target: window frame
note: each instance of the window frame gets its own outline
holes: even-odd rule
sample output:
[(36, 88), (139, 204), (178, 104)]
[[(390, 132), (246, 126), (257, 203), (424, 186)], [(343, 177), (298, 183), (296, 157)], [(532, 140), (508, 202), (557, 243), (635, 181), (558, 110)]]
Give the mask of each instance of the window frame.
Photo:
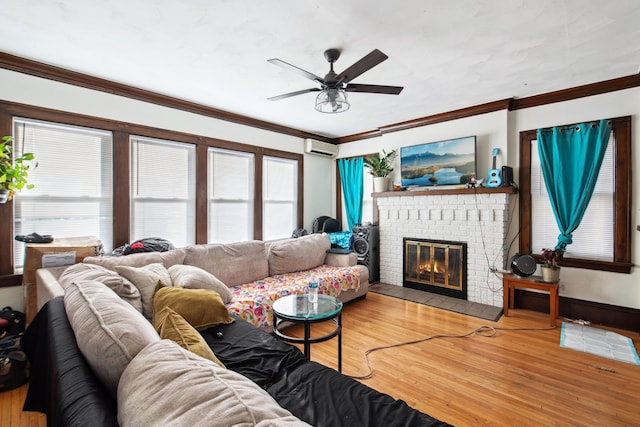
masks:
[(234, 155), (244, 156), (251, 159), (250, 164), (250, 169), (249, 174), (253, 181), (250, 185), (250, 196), (245, 201), (251, 214), (250, 223), (247, 232), (253, 235), (255, 228), (256, 218), (252, 216), (255, 214), (255, 200), (256, 190), (255, 192), (256, 178), (254, 175), (256, 170), (256, 160), (257, 156), (253, 153), (245, 151), (233, 150), (216, 147), (207, 147), (207, 243), (228, 243), (226, 242), (215, 241), (211, 239), (211, 205), (217, 203), (222, 205), (226, 203), (232, 203), (242, 199), (235, 200), (231, 199), (217, 198), (213, 197), (213, 190), (210, 185), (215, 181), (215, 168), (212, 168), (212, 158), (216, 153)]
[[(292, 231), (300, 227), (296, 225), (300, 223), (299, 213), (296, 207), (298, 204), (298, 198), (300, 193), (298, 190), (299, 183), (294, 181), (295, 188), (293, 189), (295, 194), (293, 200), (289, 201), (267, 199), (265, 195), (267, 189), (266, 184), (267, 171), (265, 167), (269, 158), (276, 162), (295, 164), (296, 175), (301, 164), (295, 159), (287, 159), (280, 157), (268, 155), (264, 155), (262, 158), (263, 170), (262, 183), (262, 187), (263, 196), (261, 201), (262, 207), (262, 221), (263, 227), (266, 223), (266, 212), (267, 205), (273, 204), (288, 205), (293, 207), (293, 214), (295, 217), (295, 223)], [(290, 234), (283, 237), (276, 237), (269, 240), (278, 240), (284, 238), (290, 237)], [(263, 233), (263, 240), (264, 238), (264, 231)]]
[[(631, 149), (631, 116), (611, 118), (616, 147), (614, 154), (614, 166), (615, 170), (614, 185), (614, 246), (613, 261), (591, 260), (565, 257), (562, 262), (562, 266), (630, 274), (632, 265), (631, 258), (631, 243), (632, 185), (631, 166), (632, 162)], [(520, 188), (519, 207), (520, 232), (519, 249), (521, 253), (531, 253), (532, 243), (531, 216), (531, 147), (532, 141), (537, 139), (537, 130), (520, 131), (520, 159), (519, 184)], [(541, 262), (541, 255), (532, 253), (537, 262)]]
[[(182, 226), (189, 228), (189, 220), (194, 221), (196, 214), (196, 202), (195, 198), (197, 185), (195, 169), (196, 159), (196, 144), (162, 138), (153, 138), (129, 133), (129, 173), (130, 177), (129, 192), (129, 224), (130, 242), (140, 239), (149, 237), (148, 233), (137, 234), (136, 225), (137, 220), (135, 213), (137, 208), (145, 206), (149, 202), (162, 204), (167, 206), (178, 206), (183, 204), (187, 213)], [(134, 148), (138, 144), (149, 147), (156, 147), (173, 148), (186, 151), (187, 157), (187, 163), (184, 168), (187, 173), (187, 187), (192, 184), (194, 188), (189, 188), (186, 196), (178, 196), (172, 193), (168, 196), (160, 197), (151, 195), (140, 196), (134, 184), (140, 185), (146, 179), (138, 180), (130, 173), (136, 170), (139, 177), (140, 172), (133, 163), (136, 159), (143, 165), (147, 165), (145, 157), (134, 153)], [(192, 235), (185, 237), (185, 242), (180, 242), (177, 238), (173, 238), (168, 235), (164, 236), (179, 247), (193, 244), (195, 240), (195, 224), (194, 222)], [(177, 161), (174, 157), (170, 162), (175, 166)], [(151, 148), (143, 148), (148, 151)], [(194, 168), (192, 172), (189, 167)], [(151, 233), (152, 236), (158, 233)]]
[[(208, 235), (207, 186), (207, 149), (211, 147), (255, 153), (254, 218), (262, 218), (262, 184), (258, 181), (262, 176), (262, 159), (263, 155), (298, 160), (298, 171), (297, 228), (302, 228), (304, 199), (304, 155), (302, 154), (205, 136), (81, 114), (6, 101), (0, 101), (0, 127), (6, 135), (12, 134), (14, 117), (58, 123), (64, 125), (86, 127), (113, 132), (113, 228), (112, 232), (113, 246), (117, 247), (129, 242), (130, 216), (130, 198), (129, 194), (130, 174), (130, 155), (129, 150), (130, 136), (165, 140), (196, 145), (196, 211), (195, 244), (206, 244)], [(0, 205), (0, 214), (4, 221), (0, 221), (0, 276), (14, 276), (13, 243), (13, 202)], [(262, 240), (263, 232), (261, 221), (254, 221), (253, 239)]]

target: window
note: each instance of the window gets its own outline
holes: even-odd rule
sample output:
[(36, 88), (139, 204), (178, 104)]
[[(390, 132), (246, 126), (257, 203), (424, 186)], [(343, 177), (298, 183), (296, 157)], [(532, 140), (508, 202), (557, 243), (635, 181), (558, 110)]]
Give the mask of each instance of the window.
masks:
[(254, 154), (215, 148), (209, 148), (208, 153), (209, 208), (208, 217), (209, 228), (208, 235), (208, 243), (228, 243), (253, 239), (254, 180)]
[(366, 167), (363, 173), (363, 201), (362, 224), (373, 223), (373, 215), (375, 207), (374, 204), (374, 200), (371, 195), (373, 192), (373, 176)]
[[(573, 234), (573, 244), (568, 246), (563, 265), (574, 267), (629, 273), (631, 266), (630, 248), (631, 186), (631, 126), (629, 117), (612, 119), (612, 134), (594, 193), (580, 226)], [(555, 246), (559, 232), (556, 224), (542, 176), (536, 141), (536, 130), (521, 132), (520, 141), (521, 164), (520, 179), (521, 194), (520, 203), (521, 227), (520, 252), (529, 252), (536, 256), (540, 253), (543, 247)]]
[[(101, 240), (106, 251), (111, 251), (113, 244), (112, 182), (113, 170), (112, 154), (113, 150), (112, 133), (104, 131), (40, 121), (15, 118), (13, 122), (16, 153), (35, 152), (38, 167), (29, 173), (30, 182), (36, 186), (32, 189), (23, 191), (14, 200), (15, 235), (25, 235), (33, 232), (61, 237), (96, 236)], [(24, 243), (14, 242), (14, 272), (19, 273), (23, 268)]]
[[(368, 169), (363, 166), (363, 198), (362, 211), (361, 224), (374, 223), (374, 211), (376, 207), (374, 204), (374, 199), (372, 196), (373, 190), (373, 176)], [(339, 200), (345, 230), (347, 228), (346, 211), (344, 200)], [(337, 173), (337, 181), (340, 186), (341, 184), (339, 170)], [(342, 199), (343, 195), (340, 196)]]
[(186, 133), (0, 101), (0, 123), (11, 128), (5, 133), (14, 135), (16, 153), (33, 151), (40, 166), (29, 175), (36, 187), (32, 190), (24, 190), (12, 203), (11, 221), (0, 222), (0, 276), (20, 274), (23, 268), (24, 243), (15, 241), (12, 236), (32, 233), (51, 234), (56, 237), (97, 236), (108, 254), (114, 247), (145, 237), (163, 237), (178, 247), (197, 243), (216, 242), (226, 243), (245, 240), (289, 237), (294, 229), (302, 226), (304, 155)]
[(297, 191), (298, 161), (294, 160), (264, 156), (263, 161), (263, 240), (271, 240), (290, 237), (292, 233), (297, 227)]
[(195, 145), (133, 136), (130, 139), (131, 157), (131, 241), (144, 238), (155, 237), (167, 239), (177, 247), (182, 247), (195, 243)]
[[(614, 243), (614, 230), (612, 226), (603, 226), (613, 224), (614, 220), (614, 180), (615, 174), (613, 156), (615, 149), (615, 140), (612, 133), (591, 200), (579, 227), (573, 233), (573, 243), (567, 246), (566, 257), (596, 260), (613, 261)], [(538, 151), (537, 141), (533, 140), (531, 148), (531, 201), (532, 211), (536, 213), (531, 217), (532, 231), (532, 247), (533, 253), (541, 253), (542, 249), (555, 246), (559, 232), (544, 181)]]

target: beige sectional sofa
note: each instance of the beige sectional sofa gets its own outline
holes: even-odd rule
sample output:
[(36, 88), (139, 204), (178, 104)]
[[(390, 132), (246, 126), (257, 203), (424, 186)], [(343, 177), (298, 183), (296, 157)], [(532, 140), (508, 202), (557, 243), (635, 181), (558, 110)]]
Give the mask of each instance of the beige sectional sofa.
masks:
[[(355, 253), (345, 254), (327, 253), (331, 246), (328, 236), (322, 233), (274, 242), (251, 241), (228, 244), (212, 244), (196, 245), (164, 252), (152, 252), (116, 257), (86, 257), (82, 263), (99, 266), (108, 272), (85, 269), (62, 267), (39, 269), (36, 273), (38, 310), (50, 299), (64, 295), (64, 287), (76, 280), (102, 280), (128, 302), (137, 299), (136, 288), (139, 292), (144, 315), (150, 319), (149, 308), (158, 279), (164, 282), (174, 279), (172, 266), (181, 265), (191, 266), (212, 276), (204, 279), (213, 281), (217, 279), (229, 289), (231, 297), (222, 298), (230, 312), (262, 329), (269, 329), (272, 321), (271, 304), (279, 297), (294, 293), (303, 293), (309, 282), (316, 281), (321, 283), (320, 292), (336, 296), (344, 302), (365, 296), (368, 290), (368, 268), (358, 264)], [(219, 286), (217, 282), (212, 285), (202, 285), (198, 282), (174, 285), (197, 288)], [(166, 270), (172, 272), (169, 276), (157, 270)], [(203, 275), (195, 275), (197, 280)]]

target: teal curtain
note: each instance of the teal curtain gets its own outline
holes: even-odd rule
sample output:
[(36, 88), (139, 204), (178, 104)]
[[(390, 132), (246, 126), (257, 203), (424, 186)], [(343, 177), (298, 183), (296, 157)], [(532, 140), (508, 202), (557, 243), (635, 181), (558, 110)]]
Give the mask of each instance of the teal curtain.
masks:
[(593, 193), (610, 136), (611, 128), (611, 121), (602, 120), (575, 125), (537, 130), (537, 140), (542, 172), (545, 184), (560, 233), (555, 249), (565, 249), (567, 245), (572, 244), (572, 234), (578, 227), (583, 217)]
[(339, 159), (338, 164), (340, 175), (343, 197), (349, 230), (355, 225), (361, 224), (362, 218), (363, 194), (363, 184), (364, 162), (362, 157), (348, 159)]

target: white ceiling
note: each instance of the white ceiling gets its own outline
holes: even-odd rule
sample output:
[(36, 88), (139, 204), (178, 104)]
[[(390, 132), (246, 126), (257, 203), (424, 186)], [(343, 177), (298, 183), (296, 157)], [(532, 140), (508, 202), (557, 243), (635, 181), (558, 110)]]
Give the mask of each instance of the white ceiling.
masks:
[[(274, 123), (330, 137), (345, 136), (412, 119), (512, 97), (518, 98), (639, 73), (640, 62), (640, 0), (406, 0), (388, 1), (354, 0), (20, 0), (0, 0), (3, 19), (0, 28), (0, 51)], [(322, 53), (328, 48), (341, 48), (342, 54), (334, 69), (339, 73), (377, 47), (390, 58), (351, 82), (405, 86), (400, 96), (350, 93), (351, 110), (341, 114), (324, 114), (314, 111), (315, 92), (277, 101), (267, 101), (268, 97), (313, 87), (314, 82), (266, 62), (275, 57), (323, 77), (330, 68)]]

